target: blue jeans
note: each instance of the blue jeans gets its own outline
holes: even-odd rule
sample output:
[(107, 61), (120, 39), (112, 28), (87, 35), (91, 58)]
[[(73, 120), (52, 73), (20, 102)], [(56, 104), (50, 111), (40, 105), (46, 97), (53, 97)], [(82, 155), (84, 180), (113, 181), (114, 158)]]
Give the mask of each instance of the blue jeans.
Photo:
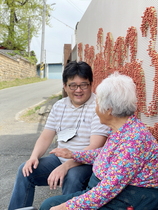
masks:
[[(133, 206), (135, 210), (158, 210), (158, 188), (149, 188), (139, 187), (128, 185), (124, 190), (113, 199), (109, 202), (103, 206), (98, 209), (101, 210), (114, 210), (118, 209), (120, 210), (124, 210), (129, 206)], [(59, 205), (69, 200), (74, 197), (81, 195), (85, 193), (97, 185), (100, 181), (93, 173), (86, 189), (86, 190), (75, 192), (77, 193), (72, 193), (68, 195), (62, 195), (51, 197), (47, 199), (42, 203), (40, 209), (38, 210), (49, 210), (51, 207)], [(80, 210), (82, 209), (84, 208), (80, 208)], [(94, 209), (96, 209), (95, 206)]]
[[(31, 173), (28, 177), (24, 177), (22, 171), (22, 169), (24, 165), (24, 163), (19, 167), (11, 198), (8, 210), (13, 210), (19, 208), (25, 207), (32, 206), (34, 198), (35, 188), (35, 186), (48, 186), (48, 185), (47, 181), (48, 177), (53, 170), (60, 165), (61, 165), (61, 163), (58, 157), (57, 157), (53, 154), (50, 155), (46, 157), (42, 157), (39, 161), (39, 164), (37, 168), (38, 169), (33, 169), (33, 173)], [(62, 191), (63, 195), (73, 193), (77, 191), (84, 190), (86, 187), (89, 179), (92, 173), (92, 166), (90, 165), (80, 165), (69, 170), (66, 176), (65, 177), (64, 182), (62, 187)]]

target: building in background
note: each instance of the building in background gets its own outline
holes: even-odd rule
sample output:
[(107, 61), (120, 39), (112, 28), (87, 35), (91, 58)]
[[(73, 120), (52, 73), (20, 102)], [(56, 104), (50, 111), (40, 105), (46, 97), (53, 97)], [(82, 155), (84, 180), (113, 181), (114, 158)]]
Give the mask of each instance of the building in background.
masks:
[[(53, 79), (62, 79), (62, 73), (63, 67), (62, 63), (47, 63), (49, 64), (45, 64), (44, 69), (44, 78)], [(38, 64), (37, 67), (37, 73), (40, 77), (40, 64)]]

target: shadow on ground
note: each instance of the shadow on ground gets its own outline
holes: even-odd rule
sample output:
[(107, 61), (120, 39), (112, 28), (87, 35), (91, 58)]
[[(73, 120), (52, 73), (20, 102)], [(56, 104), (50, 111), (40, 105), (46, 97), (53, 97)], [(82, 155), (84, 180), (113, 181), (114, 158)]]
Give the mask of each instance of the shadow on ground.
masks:
[[(8, 205), (15, 178), (19, 165), (26, 161), (30, 156), (32, 152), (34, 145), (40, 134), (43, 129), (46, 120), (48, 115), (48, 107), (52, 106), (56, 101), (58, 99), (53, 99), (52, 101), (50, 100), (42, 106), (45, 114), (41, 115), (40, 118), (37, 118), (38, 114), (35, 115), (34, 122), (13, 121), (12, 124), (7, 127), (5, 131), (0, 137), (0, 169), (1, 167), (0, 174), (0, 210), (7, 210)], [(57, 195), (61, 194), (61, 189), (59, 188), (56, 190), (50, 191), (48, 186), (44, 187), (37, 187), (36, 190), (34, 202), (34, 206), (38, 208), (43, 200), (51, 196)], [(56, 147), (56, 143), (53, 143), (46, 154), (47, 155), (50, 150)]]
[[(0, 196), (0, 209), (2, 210), (6, 210), (8, 205), (16, 174), (18, 168), (20, 164), (24, 162), (29, 158), (33, 148), (38, 135), (39, 134), (27, 134), (25, 135), (15, 135), (11, 136), (12, 140), (8, 145), (8, 141), (6, 141), (6, 139), (10, 139), (10, 136), (1, 136), (2, 141), (0, 149), (0, 169), (1, 167), (0, 174), (0, 189), (1, 187)], [(47, 187), (37, 187), (36, 190), (34, 204), (38, 209), (43, 200), (51, 196), (58, 195), (61, 193), (61, 190), (59, 189), (51, 191), (50, 192), (49, 187), (45, 186)], [(57, 146), (55, 144), (54, 142), (49, 149), (49, 151)], [(47, 151), (46, 156), (48, 153)], [(5, 139), (5, 141), (2, 140)]]

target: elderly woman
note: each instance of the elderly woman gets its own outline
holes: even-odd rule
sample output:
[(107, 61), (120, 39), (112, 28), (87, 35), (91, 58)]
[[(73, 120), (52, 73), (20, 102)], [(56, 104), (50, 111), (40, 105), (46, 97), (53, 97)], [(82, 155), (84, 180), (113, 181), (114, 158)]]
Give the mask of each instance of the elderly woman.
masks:
[(96, 92), (97, 96), (97, 104), (96, 111), (100, 119), (100, 123), (108, 125), (111, 129), (108, 139), (104, 146), (98, 149), (72, 152), (66, 149), (56, 149), (51, 152), (58, 156), (68, 158), (72, 158), (76, 161), (88, 164), (93, 164), (93, 173), (90, 179), (88, 187), (85, 191), (81, 191), (68, 195), (62, 195), (49, 198), (42, 203), (40, 210), (78, 210), (87, 209), (115, 210), (117, 209), (124, 210), (129, 206), (133, 206), (135, 210), (154, 210), (158, 209), (158, 144), (154, 138), (143, 123), (134, 116), (134, 112), (136, 111), (136, 102), (137, 104), (135, 85), (133, 80), (129, 77), (116, 72), (104, 80), (97, 88)]

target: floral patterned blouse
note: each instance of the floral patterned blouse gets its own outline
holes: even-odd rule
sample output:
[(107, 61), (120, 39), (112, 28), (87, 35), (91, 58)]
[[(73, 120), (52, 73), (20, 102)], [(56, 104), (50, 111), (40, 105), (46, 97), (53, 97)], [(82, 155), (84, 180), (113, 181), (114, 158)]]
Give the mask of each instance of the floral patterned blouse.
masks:
[(151, 187), (158, 188), (158, 143), (148, 130), (144, 124), (134, 116), (131, 116), (125, 124), (115, 133), (110, 132), (109, 138), (103, 147), (98, 149), (92, 150), (79, 151), (73, 152), (73, 158), (78, 162), (89, 164), (93, 164), (93, 172), (98, 179), (101, 180), (97, 185), (90, 190), (85, 193), (66, 202), (66, 209), (75, 209), (80, 210), (97, 209), (101, 207), (118, 195), (127, 185), (131, 185), (141, 187)]

